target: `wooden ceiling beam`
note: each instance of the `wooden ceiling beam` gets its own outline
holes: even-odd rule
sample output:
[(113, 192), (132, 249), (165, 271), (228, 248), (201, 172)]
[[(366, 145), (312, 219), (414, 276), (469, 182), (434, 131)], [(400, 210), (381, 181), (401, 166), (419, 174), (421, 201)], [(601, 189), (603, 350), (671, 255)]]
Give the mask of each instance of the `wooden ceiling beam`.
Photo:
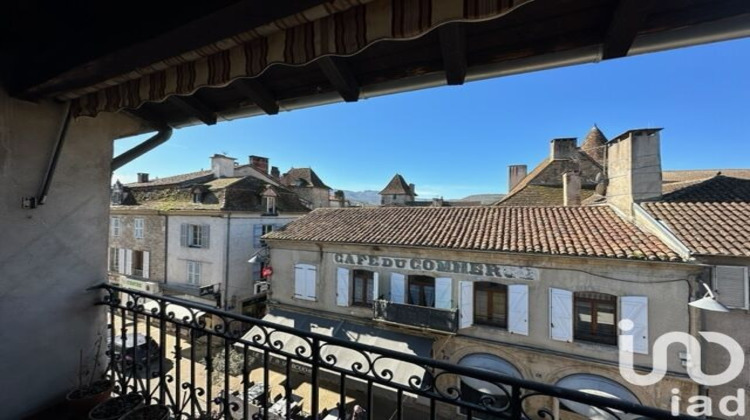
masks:
[(609, 59), (622, 57), (626, 56), (636, 37), (639, 29), (642, 25), (651, 8), (653, 2), (646, 2), (639, 0), (619, 0), (616, 6), (605, 37), (602, 47), (602, 59)]
[(355, 102), (359, 99), (360, 91), (360, 87), (358, 82), (351, 70), (344, 59), (340, 57), (329, 56), (321, 58), (317, 61), (321, 69), (326, 77), (342, 98), (347, 102)]
[(268, 89), (255, 79), (241, 79), (236, 81), (232, 85), (236, 90), (259, 106), (266, 114), (271, 115), (278, 114), (279, 106), (273, 94)]
[(440, 44), (446, 80), (447, 85), (464, 85), (467, 69), (466, 39), (464, 27), (460, 24), (443, 25), (439, 30)]
[(217, 113), (212, 110), (204, 103), (198, 99), (192, 96), (181, 96), (173, 95), (167, 99), (167, 102), (179, 109), (184, 113), (194, 117), (198, 119), (207, 125), (214, 125), (217, 121)]

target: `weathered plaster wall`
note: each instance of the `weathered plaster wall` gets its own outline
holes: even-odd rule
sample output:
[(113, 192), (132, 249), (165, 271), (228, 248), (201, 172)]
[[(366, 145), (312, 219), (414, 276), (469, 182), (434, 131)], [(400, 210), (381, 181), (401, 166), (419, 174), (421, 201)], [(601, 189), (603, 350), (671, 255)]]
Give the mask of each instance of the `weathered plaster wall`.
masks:
[(113, 138), (135, 133), (139, 128), (134, 121), (121, 115), (103, 114), (97, 118), (82, 118), (71, 123), (45, 206), (30, 210), (21, 208), (21, 197), (35, 196), (39, 189), (63, 119), (64, 110), (62, 105), (47, 102), (33, 103), (13, 99), (0, 89), (0, 228), (4, 232), (0, 247), (0, 317), (5, 320), (0, 328), (0, 404), (3, 418), (20, 418), (62, 399), (75, 383), (79, 367), (79, 350), (90, 357), (98, 334), (102, 333), (106, 325), (103, 309), (93, 305), (99, 294), (84, 290), (106, 280), (110, 169)]
[[(227, 232), (226, 221), (223, 217), (215, 216), (185, 215), (170, 215), (168, 225), (168, 238), (169, 248), (167, 257), (168, 273), (167, 282), (171, 284), (182, 284), (187, 285), (187, 260), (202, 262), (200, 287), (224, 283), (225, 271), (226, 233)], [(209, 247), (196, 248), (180, 246), (181, 227), (182, 223), (210, 226)]]
[[(109, 232), (109, 247), (123, 248), (128, 249), (145, 251), (149, 251), (149, 273), (148, 280), (156, 282), (164, 282), (165, 277), (166, 257), (165, 251), (166, 217), (162, 215), (150, 214), (134, 214), (115, 210), (111, 212), (111, 217), (120, 217), (121, 229), (121, 234), (117, 237), (112, 236), (111, 224)], [(134, 233), (134, 219), (141, 218), (144, 220), (144, 234), (143, 238), (135, 238)]]

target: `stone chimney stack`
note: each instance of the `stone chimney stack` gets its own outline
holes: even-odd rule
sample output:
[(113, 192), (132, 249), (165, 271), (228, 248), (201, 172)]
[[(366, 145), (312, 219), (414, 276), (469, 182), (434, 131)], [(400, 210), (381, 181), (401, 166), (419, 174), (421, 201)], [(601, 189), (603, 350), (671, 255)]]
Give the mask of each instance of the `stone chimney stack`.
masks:
[(216, 154), (211, 157), (211, 167), (213, 174), (216, 178), (230, 177), (234, 176), (234, 163), (236, 159), (226, 156), (220, 154)]
[(272, 165), (270, 173), (271, 177), (278, 179), (280, 178), (280, 172), (278, 167)]
[(411, 195), (414, 196), (416, 196), (415, 185), (414, 183), (410, 183), (409, 186)]
[(563, 199), (564, 201), (563, 205), (567, 207), (572, 206), (581, 206), (581, 181), (580, 174), (574, 171), (563, 173)]
[(252, 155), (248, 157), (251, 167), (265, 174), (268, 174), (269, 164), (269, 159), (265, 157)]
[(550, 155), (550, 160), (562, 160), (574, 158), (577, 147), (577, 138), (559, 138), (551, 140)]
[(145, 183), (149, 182), (149, 174), (147, 173), (137, 173), (137, 182), (140, 183)]
[(644, 201), (657, 200), (662, 196), (662, 174), (660, 152), (660, 128), (654, 129), (639, 129), (629, 130), (608, 142), (607, 157), (608, 177), (607, 200), (628, 215), (632, 215), (632, 204)]
[(527, 176), (527, 165), (509, 165), (508, 168), (509, 172), (508, 179), (508, 193), (522, 180)]

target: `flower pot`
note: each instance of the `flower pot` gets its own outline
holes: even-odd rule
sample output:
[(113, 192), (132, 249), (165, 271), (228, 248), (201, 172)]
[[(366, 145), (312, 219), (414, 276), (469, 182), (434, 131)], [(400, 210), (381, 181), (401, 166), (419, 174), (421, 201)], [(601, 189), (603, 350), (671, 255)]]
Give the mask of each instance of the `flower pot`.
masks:
[(148, 405), (136, 409), (121, 417), (120, 420), (166, 420), (170, 419), (170, 409), (164, 405)]
[(144, 405), (145, 401), (143, 396), (139, 393), (131, 393), (129, 394), (110, 399), (99, 404), (92, 409), (88, 414), (88, 418), (91, 420), (116, 420), (120, 418), (131, 411)]
[(100, 380), (85, 386), (80, 387), (73, 390), (66, 395), (66, 400), (70, 411), (78, 418), (85, 418), (94, 407), (110, 398), (115, 384), (108, 380)]

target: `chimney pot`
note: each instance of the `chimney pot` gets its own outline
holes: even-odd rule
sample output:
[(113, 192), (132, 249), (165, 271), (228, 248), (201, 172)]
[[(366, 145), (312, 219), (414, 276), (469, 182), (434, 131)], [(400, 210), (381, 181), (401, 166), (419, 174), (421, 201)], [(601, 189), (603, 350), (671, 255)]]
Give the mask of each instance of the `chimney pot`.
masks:
[(137, 182), (140, 183), (145, 183), (149, 182), (149, 174), (147, 173), (137, 173)]
[(220, 154), (216, 154), (211, 157), (211, 168), (213, 175), (217, 178), (230, 177), (234, 176), (234, 163), (236, 159), (226, 156)]
[(551, 160), (562, 160), (569, 159), (573, 158), (577, 149), (577, 138), (559, 138), (551, 140), (550, 157)]
[(563, 175), (563, 201), (564, 206), (581, 206), (581, 180), (578, 172), (568, 172)]
[(271, 167), (270, 175), (275, 178), (277, 179), (280, 178), (280, 172), (278, 167), (274, 166)]
[(615, 138), (607, 144), (607, 167), (609, 182), (606, 192), (608, 200), (626, 214), (631, 215), (633, 203), (660, 199), (662, 194), (662, 174), (660, 152), (660, 129), (638, 129), (628, 131)]
[(508, 168), (509, 172), (508, 181), (508, 193), (520, 182), (527, 176), (527, 165), (509, 165)]
[(269, 164), (269, 158), (253, 155), (249, 156), (249, 162), (252, 167), (260, 172), (264, 174), (268, 174)]

